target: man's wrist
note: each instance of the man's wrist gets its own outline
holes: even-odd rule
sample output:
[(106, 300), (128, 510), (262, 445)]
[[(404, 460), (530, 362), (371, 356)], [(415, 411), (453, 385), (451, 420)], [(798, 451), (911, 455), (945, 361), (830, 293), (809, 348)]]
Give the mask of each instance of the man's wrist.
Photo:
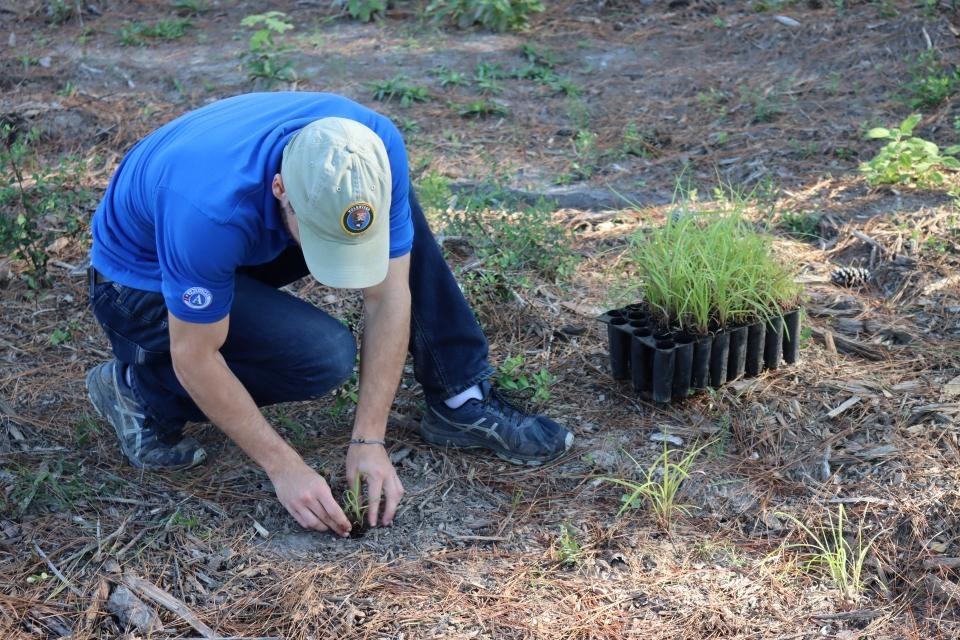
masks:
[(376, 445), (385, 446), (385, 439), (381, 438), (352, 438), (349, 443), (349, 445)]

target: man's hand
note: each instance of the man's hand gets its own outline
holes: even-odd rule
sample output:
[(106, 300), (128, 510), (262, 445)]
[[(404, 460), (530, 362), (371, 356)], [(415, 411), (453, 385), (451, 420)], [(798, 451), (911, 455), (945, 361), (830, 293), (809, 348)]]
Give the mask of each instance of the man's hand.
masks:
[(321, 531), (331, 530), (344, 537), (350, 534), (351, 524), (334, 498), (326, 481), (309, 466), (302, 462), (288, 469), (281, 469), (270, 476), (278, 499), (299, 524), (305, 528)]
[(366, 481), (368, 501), (368, 522), (371, 527), (377, 526), (381, 495), (385, 498), (382, 520), (383, 525), (392, 524), (396, 509), (404, 493), (404, 489), (386, 451), (381, 445), (369, 444), (354, 444), (349, 447), (346, 459), (346, 475), (348, 486), (352, 486), (358, 473)]

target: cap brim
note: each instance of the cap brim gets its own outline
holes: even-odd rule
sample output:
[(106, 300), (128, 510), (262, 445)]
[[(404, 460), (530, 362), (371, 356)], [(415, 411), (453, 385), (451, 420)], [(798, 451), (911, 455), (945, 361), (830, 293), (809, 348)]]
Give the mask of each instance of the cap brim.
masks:
[(302, 249), (307, 267), (312, 275), (322, 284), (336, 288), (348, 288), (357, 289), (370, 287), (380, 283), (386, 278), (389, 261), (389, 233), (382, 233), (366, 242), (357, 244), (344, 244), (322, 239), (303, 225), (300, 228)]

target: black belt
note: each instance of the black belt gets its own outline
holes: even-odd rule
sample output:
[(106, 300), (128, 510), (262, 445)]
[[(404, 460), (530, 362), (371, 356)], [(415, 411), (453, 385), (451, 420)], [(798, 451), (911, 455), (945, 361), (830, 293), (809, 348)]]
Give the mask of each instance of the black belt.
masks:
[(94, 285), (105, 284), (111, 283), (113, 281), (108, 278), (99, 272), (92, 266), (89, 269), (90, 278)]

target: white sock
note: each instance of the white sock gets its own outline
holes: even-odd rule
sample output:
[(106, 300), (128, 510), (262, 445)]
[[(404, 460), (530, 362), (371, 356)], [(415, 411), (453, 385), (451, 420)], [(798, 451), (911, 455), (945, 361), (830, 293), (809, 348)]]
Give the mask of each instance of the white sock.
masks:
[(128, 387), (132, 387), (132, 378), (131, 367), (128, 365), (125, 369), (124, 378), (126, 383)]
[(473, 385), (473, 386), (454, 396), (445, 400), (445, 404), (452, 409), (458, 409), (466, 402), (471, 399), (483, 400), (482, 392), (479, 385)]

